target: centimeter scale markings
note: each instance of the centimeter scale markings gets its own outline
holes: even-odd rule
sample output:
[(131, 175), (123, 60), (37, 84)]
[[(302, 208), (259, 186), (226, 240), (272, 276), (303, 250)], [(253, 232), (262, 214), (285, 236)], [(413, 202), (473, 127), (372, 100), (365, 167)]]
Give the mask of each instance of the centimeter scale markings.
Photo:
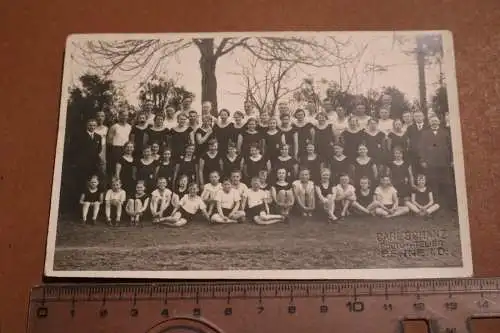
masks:
[(482, 318), (494, 318), (500, 315), (500, 279), (486, 279), (415, 280), (397, 281), (338, 281), (206, 282), (177, 282), (158, 284), (59, 284), (36, 287), (32, 290), (28, 328), (28, 333), (57, 332), (158, 332), (228, 332), (337, 332), (403, 332), (406, 324), (416, 322), (425, 324), (425, 332), (440, 333), (455, 333), (470, 332), (475, 322)]

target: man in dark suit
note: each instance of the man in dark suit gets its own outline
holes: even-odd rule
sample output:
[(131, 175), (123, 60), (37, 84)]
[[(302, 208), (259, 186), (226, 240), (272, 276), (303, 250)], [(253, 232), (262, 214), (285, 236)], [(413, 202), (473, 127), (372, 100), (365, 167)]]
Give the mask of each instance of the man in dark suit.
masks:
[(421, 165), (424, 171), (427, 176), (428, 184), (432, 189), (437, 199), (443, 203), (447, 203), (451, 207), (456, 206), (455, 191), (455, 184), (453, 179), (452, 148), (450, 134), (448, 130), (440, 126), (440, 122), (439, 118), (434, 116), (429, 119), (430, 127), (423, 130), (419, 141), (418, 154)]
[(77, 169), (78, 171), (77, 176), (81, 181), (84, 186), (91, 175), (98, 175), (101, 180), (100, 163), (100, 159), (99, 155), (102, 149), (102, 137), (94, 131), (96, 130), (97, 124), (96, 120), (92, 119), (87, 121), (86, 131), (82, 133), (78, 141), (76, 153), (77, 159)]
[(415, 173), (422, 172), (420, 163), (418, 159), (418, 148), (420, 144), (420, 141), (422, 134), (427, 127), (424, 120), (425, 119), (424, 115), (422, 111), (416, 111), (413, 116), (414, 120), (413, 124), (408, 127), (406, 132), (409, 139), (409, 148), (408, 146), (409, 154), (409, 159), (413, 169)]

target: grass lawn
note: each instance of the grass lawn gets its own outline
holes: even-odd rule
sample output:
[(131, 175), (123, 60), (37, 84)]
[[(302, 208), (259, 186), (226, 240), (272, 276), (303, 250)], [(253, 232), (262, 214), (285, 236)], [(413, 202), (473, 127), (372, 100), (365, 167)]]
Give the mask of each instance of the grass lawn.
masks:
[[(349, 217), (342, 221), (330, 224), (318, 218), (292, 218), (290, 222), (264, 226), (247, 223), (231, 225), (215, 225), (202, 221), (194, 221), (181, 228), (155, 227), (146, 222), (144, 227), (110, 227), (100, 224), (92, 226), (62, 218), (59, 222), (54, 265), (54, 270), (214, 270), (257, 269), (342, 269), (420, 267), (445, 267), (462, 266), (458, 219), (455, 214), (441, 211), (430, 220), (407, 216), (393, 219), (386, 219), (371, 217)], [(409, 257), (405, 255), (381, 255), (378, 239), (382, 233), (422, 231), (443, 230), (446, 235), (441, 246), (446, 250), (439, 254), (429, 254)], [(429, 243), (425, 246), (435, 246)]]

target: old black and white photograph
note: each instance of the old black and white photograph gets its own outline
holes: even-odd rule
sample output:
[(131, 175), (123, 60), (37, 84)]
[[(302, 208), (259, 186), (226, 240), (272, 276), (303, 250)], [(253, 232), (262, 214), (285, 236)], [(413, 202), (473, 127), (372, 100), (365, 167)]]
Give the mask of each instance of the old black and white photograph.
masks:
[(221, 279), (386, 279), (472, 276), (472, 265), (459, 107), (452, 35), (448, 31), (323, 32), (112, 34), (82, 34), (69, 36), (66, 43), (54, 169), (45, 269), (46, 276), (61, 277)]

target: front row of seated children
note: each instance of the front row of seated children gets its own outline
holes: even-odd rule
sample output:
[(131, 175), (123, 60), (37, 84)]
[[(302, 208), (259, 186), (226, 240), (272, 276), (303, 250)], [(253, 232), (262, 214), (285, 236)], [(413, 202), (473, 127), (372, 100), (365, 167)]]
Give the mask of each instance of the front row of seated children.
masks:
[(276, 171), (276, 182), (272, 187), (267, 184), (267, 173), (263, 172), (257, 177), (252, 178), (249, 189), (241, 180), (241, 171), (231, 172), (231, 177), (220, 182), (218, 172), (214, 171), (209, 176), (209, 181), (200, 193), (197, 183), (181, 184), (174, 194), (167, 186), (167, 179), (159, 177), (156, 188), (149, 196), (146, 192), (145, 182), (137, 182), (135, 194), (127, 199), (119, 179), (113, 180), (111, 187), (104, 196), (98, 190), (99, 181), (96, 175), (90, 178), (87, 188), (80, 198), (82, 209), (82, 218), (85, 224), (89, 213), (92, 207), (92, 224), (96, 223), (101, 205), (104, 201), (106, 221), (110, 225), (120, 224), (123, 207), (130, 220), (131, 225), (139, 225), (146, 214), (150, 214), (153, 223), (176, 227), (184, 226), (199, 213), (212, 223), (236, 223), (248, 220), (264, 225), (286, 221), (294, 207), (303, 217), (309, 217), (319, 211), (325, 214), (329, 222), (354, 214), (359, 215), (373, 215), (387, 218), (399, 216), (412, 212), (419, 216), (428, 217), (439, 209), (439, 205), (434, 202), (433, 193), (426, 185), (426, 177), (418, 174), (415, 188), (411, 192), (411, 197), (401, 198), (396, 189), (391, 183), (390, 177), (385, 175), (380, 177), (380, 185), (372, 191), (369, 178), (363, 177), (359, 180), (358, 189), (353, 186), (347, 173), (340, 175), (338, 185), (331, 183), (331, 171), (323, 168), (319, 183), (315, 184), (310, 180), (310, 172), (306, 169), (300, 171), (298, 180), (291, 183), (287, 181), (287, 171), (283, 168)]

